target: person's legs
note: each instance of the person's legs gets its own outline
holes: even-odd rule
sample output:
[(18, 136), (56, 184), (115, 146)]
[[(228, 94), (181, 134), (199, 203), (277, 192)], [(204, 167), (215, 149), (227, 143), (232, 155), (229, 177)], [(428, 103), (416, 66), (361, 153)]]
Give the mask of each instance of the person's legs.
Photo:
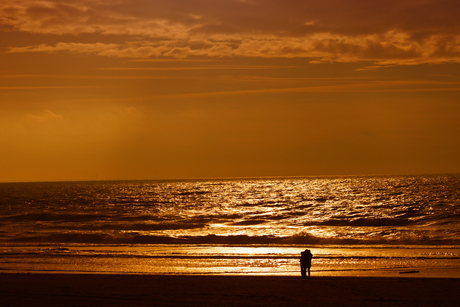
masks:
[(308, 268), (308, 277), (310, 277), (310, 265)]

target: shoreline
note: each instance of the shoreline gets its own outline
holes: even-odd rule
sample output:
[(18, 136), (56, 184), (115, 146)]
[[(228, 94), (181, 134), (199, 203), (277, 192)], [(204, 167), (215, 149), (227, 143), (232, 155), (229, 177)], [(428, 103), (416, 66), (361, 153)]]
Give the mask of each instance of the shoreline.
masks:
[(230, 246), (214, 245), (109, 245), (65, 244), (53, 245), (17, 244), (19, 245), (0, 246), (0, 273), (103, 274), (189, 275), (258, 276), (300, 276), (299, 256), (301, 251), (306, 247), (312, 250), (314, 256), (312, 262), (312, 276), (388, 277), (433, 278), (460, 278), (460, 246), (398, 246), (384, 247), (372, 245), (366, 246), (342, 246), (318, 245), (300, 247), (296, 245), (277, 246), (251, 245), (234, 245)]
[(239, 276), (193, 275), (105, 274), (8, 273), (1, 272), (0, 277), (0, 302), (2, 306), (82, 306), (111, 306), (115, 305), (136, 306), (204, 306), (208, 305), (219, 306), (343, 306), (347, 305), (360, 306), (386, 306), (390, 305), (413, 306), (460, 306), (460, 279), (454, 278), (388, 277), (374, 277), (314, 276), (308, 279), (292, 276)]

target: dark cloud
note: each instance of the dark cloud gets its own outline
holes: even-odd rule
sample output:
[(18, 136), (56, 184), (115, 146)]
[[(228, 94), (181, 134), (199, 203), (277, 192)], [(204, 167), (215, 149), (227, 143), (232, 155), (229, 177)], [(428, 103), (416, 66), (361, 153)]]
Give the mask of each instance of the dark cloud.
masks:
[[(102, 0), (64, 1), (51, 0), (47, 1), (11, 1), (6, 4), (0, 4), (1, 19), (0, 24), (22, 32), (61, 35), (66, 34), (75, 35), (74, 43), (80, 43), (77, 36), (83, 33), (96, 33), (102, 36), (112, 35), (115, 41), (106, 43), (115, 43), (120, 47), (109, 53), (96, 53), (102, 55), (129, 57), (170, 56), (175, 57), (202, 56), (300, 57), (313, 58), (320, 61), (357, 61), (364, 60), (379, 61), (392, 59), (394, 64), (403, 64), (408, 59), (413, 63), (434, 63), (460, 60), (460, 24), (457, 19), (460, 14), (460, 2), (451, 0), (397, 0), (379, 1), (357, 0), (311, 0), (307, 1), (255, 0), (127, 0), (112, 1)], [(11, 48), (13, 52), (38, 51), (34, 46), (20, 49)], [(56, 46), (40, 44), (40, 50), (54, 50)], [(124, 39), (125, 45), (117, 37), (129, 37)], [(137, 45), (133, 48), (134, 39)]]
[(428, 33), (439, 32), (458, 33), (460, 26), (458, 22), (460, 2), (451, 0), (426, 1), (414, 0), (395, 0), (379, 1), (357, 0), (312, 0), (308, 1), (256, 0), (247, 1), (235, 0), (170, 0), (86, 1), (29, 1), (11, 1), (7, 4), (2, 5), (2, 14), (7, 18), (16, 18), (18, 30), (22, 24), (32, 21), (37, 22), (44, 27), (54, 24), (79, 23), (86, 26), (112, 23), (157, 20), (166, 20), (172, 24), (179, 23), (189, 26), (198, 25), (206, 34), (213, 25), (223, 25), (214, 28), (214, 32), (228, 33), (228, 29), (237, 29), (243, 34), (251, 31), (279, 35), (305, 35), (317, 32), (327, 32), (348, 35), (359, 35), (375, 33), (383, 33), (389, 30), (398, 29), (403, 31)]

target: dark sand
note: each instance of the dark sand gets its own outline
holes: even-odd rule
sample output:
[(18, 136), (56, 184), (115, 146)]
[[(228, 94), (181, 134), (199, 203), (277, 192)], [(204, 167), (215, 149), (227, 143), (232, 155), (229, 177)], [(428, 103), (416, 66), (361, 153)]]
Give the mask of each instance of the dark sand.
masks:
[(244, 276), (180, 276), (142, 275), (40, 274), (0, 274), (0, 306), (456, 306), (460, 306), (460, 279), (412, 278), (323, 277), (314, 277), (307, 279), (296, 277)]

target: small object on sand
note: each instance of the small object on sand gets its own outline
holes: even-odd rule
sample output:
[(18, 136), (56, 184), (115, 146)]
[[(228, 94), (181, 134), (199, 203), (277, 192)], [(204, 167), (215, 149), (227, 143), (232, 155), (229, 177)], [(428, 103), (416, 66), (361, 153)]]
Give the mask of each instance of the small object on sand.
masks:
[(411, 271), (402, 271), (398, 273), (401, 274), (409, 274), (414, 273), (418, 273), (421, 271), (415, 270)]

